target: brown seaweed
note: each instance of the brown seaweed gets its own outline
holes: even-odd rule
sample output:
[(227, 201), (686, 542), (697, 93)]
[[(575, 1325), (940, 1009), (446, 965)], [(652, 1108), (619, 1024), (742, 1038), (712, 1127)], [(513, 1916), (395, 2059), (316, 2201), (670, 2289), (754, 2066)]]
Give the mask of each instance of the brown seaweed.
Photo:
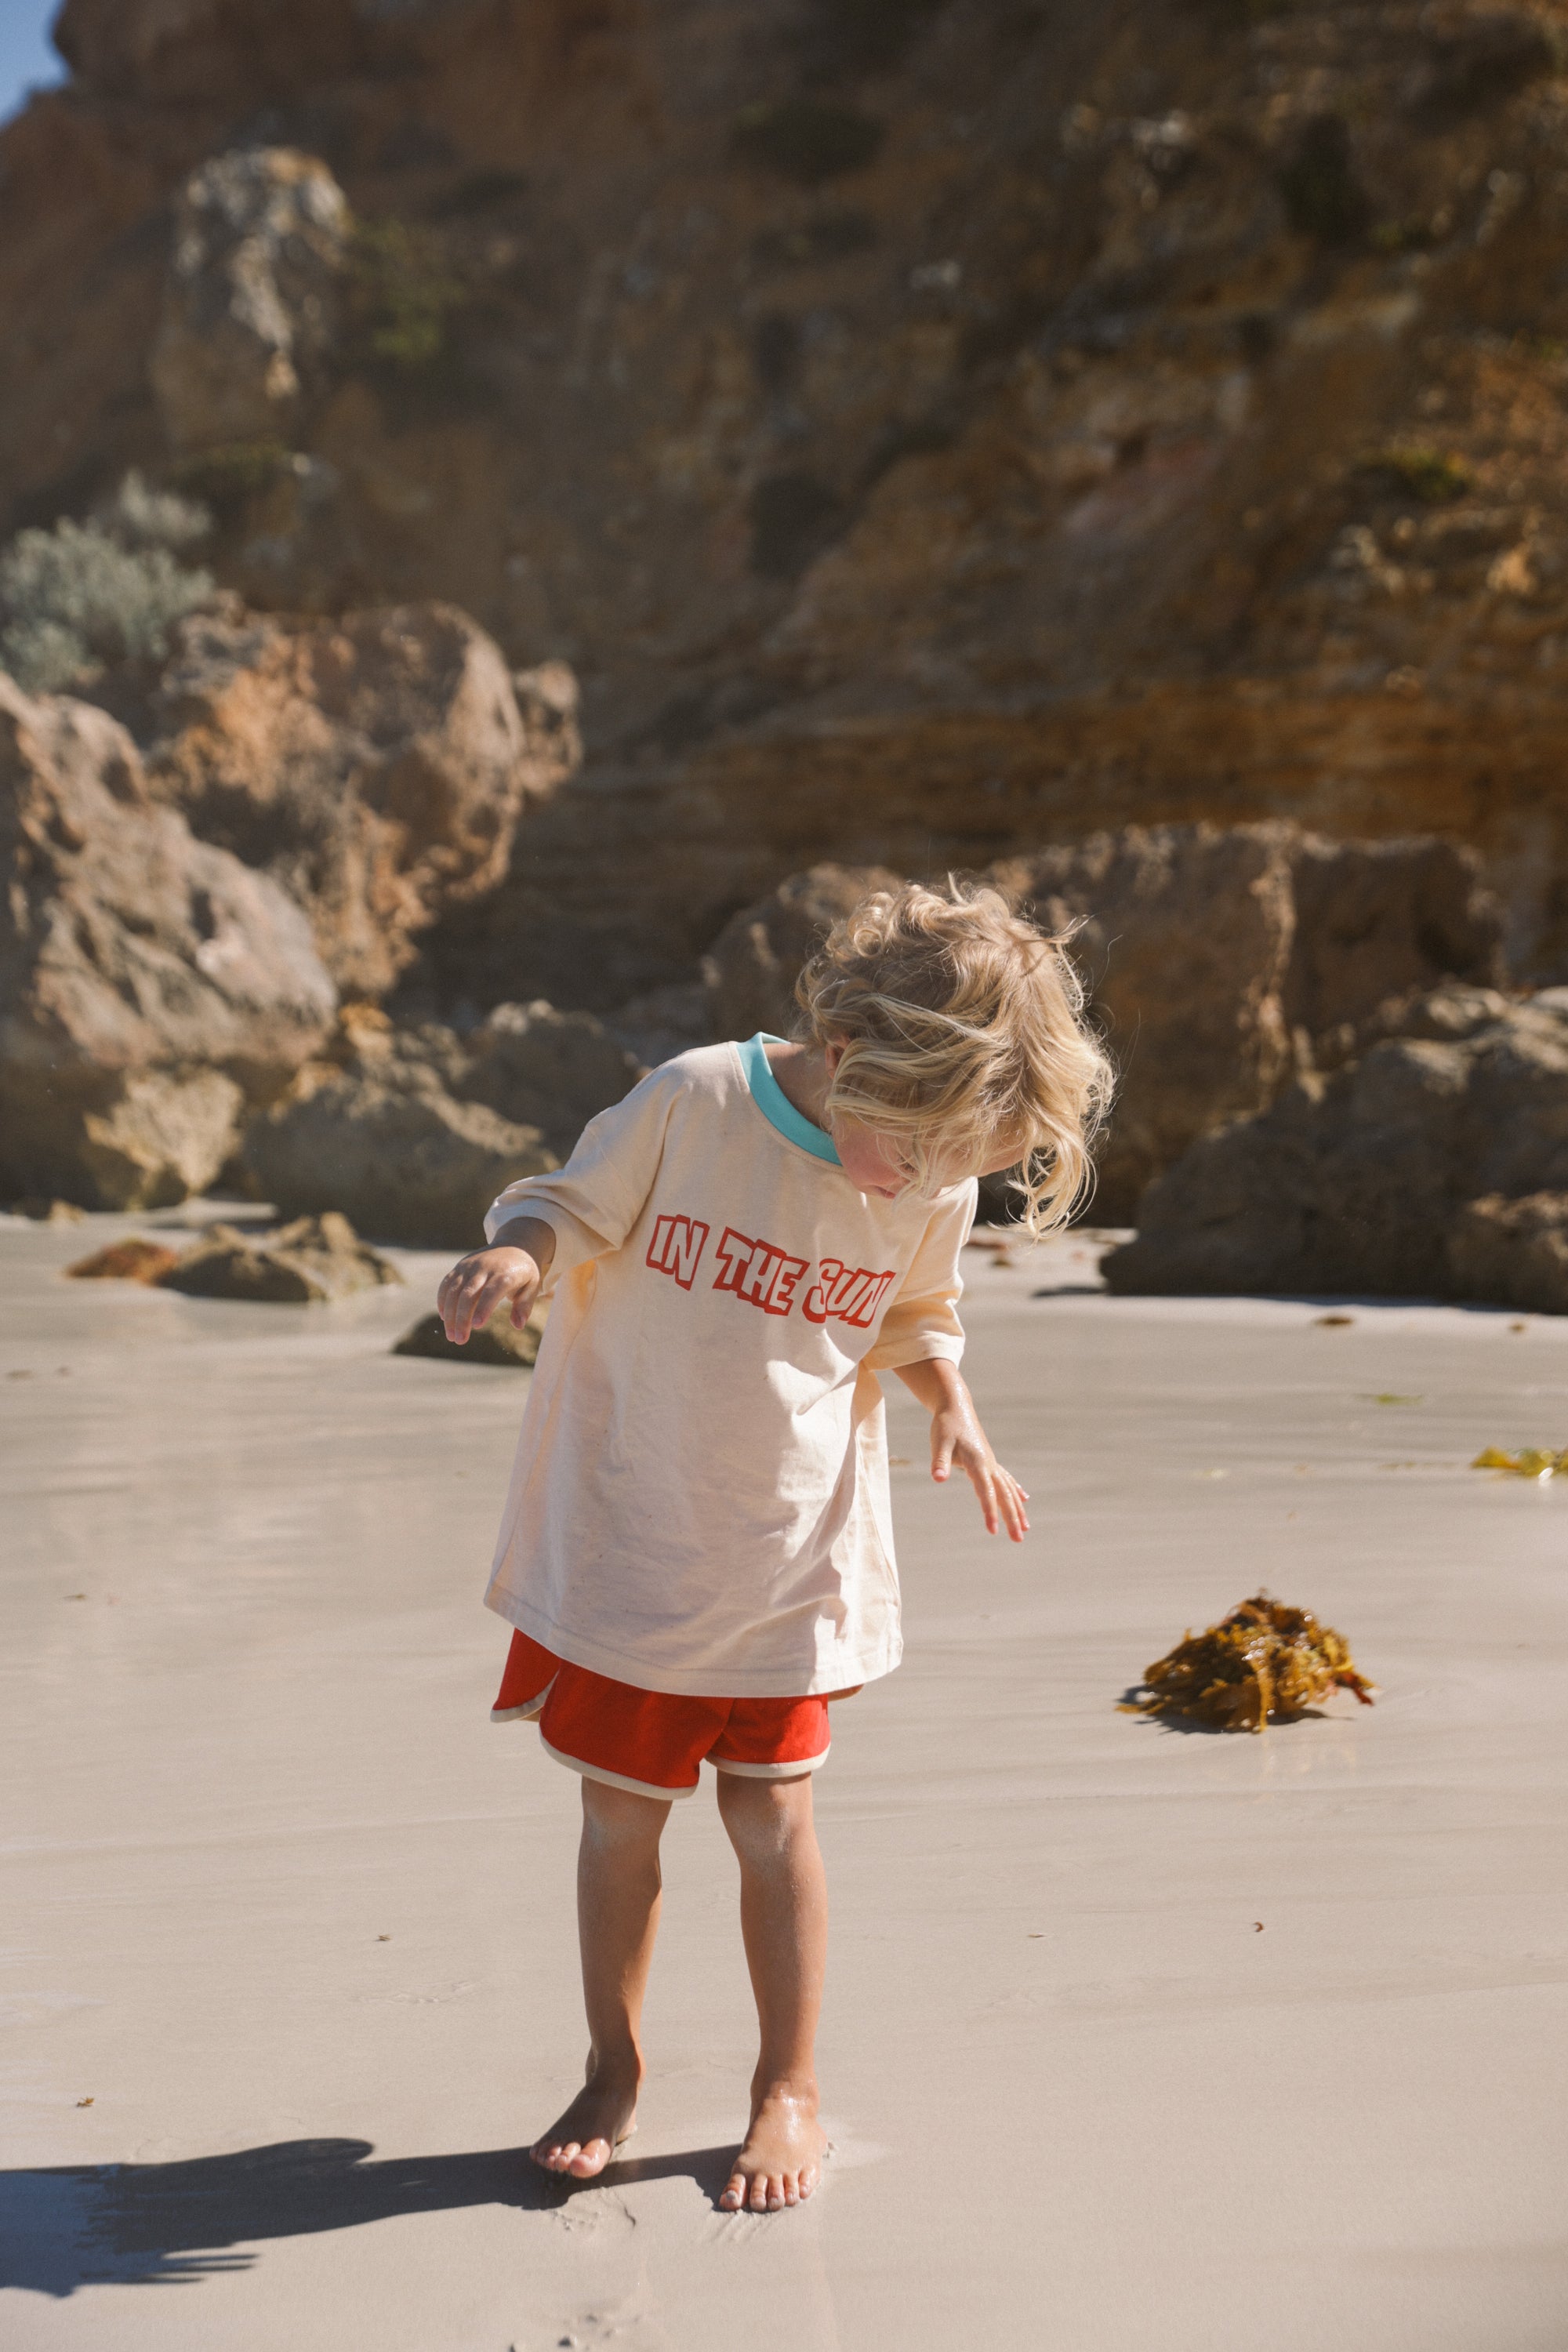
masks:
[(1277, 1722), (1295, 1718), (1341, 1688), (1350, 1690), (1362, 1704), (1372, 1705), (1374, 1687), (1356, 1668), (1343, 1637), (1306, 1611), (1289, 1607), (1260, 1591), (1198, 1636), (1188, 1632), (1181, 1643), (1146, 1669), (1140, 1695), (1129, 1702), (1125, 1711), (1175, 1717), (1215, 1729), (1262, 1732), (1271, 1716)]

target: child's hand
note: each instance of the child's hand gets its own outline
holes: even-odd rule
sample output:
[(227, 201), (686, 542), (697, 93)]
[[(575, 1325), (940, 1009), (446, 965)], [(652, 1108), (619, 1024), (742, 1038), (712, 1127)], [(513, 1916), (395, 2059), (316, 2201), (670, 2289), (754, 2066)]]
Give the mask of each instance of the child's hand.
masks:
[(520, 1329), (526, 1323), (543, 1278), (533, 1255), (521, 1247), (500, 1245), (479, 1250), (458, 1261), (444, 1278), (438, 1290), (437, 1306), (448, 1340), (465, 1345), (473, 1331), (482, 1328), (495, 1311), (510, 1299), (512, 1325)]
[(1029, 1528), (1026, 1507), (1028, 1496), (1016, 1479), (998, 1463), (965, 1391), (945, 1402), (933, 1415), (931, 1429), (931, 1464), (933, 1479), (945, 1483), (954, 1464), (968, 1475), (982, 1507), (987, 1532), (994, 1535), (1003, 1525), (1013, 1540), (1020, 1542)]
[(899, 1369), (899, 1376), (931, 1414), (931, 1465), (933, 1480), (944, 1484), (955, 1463), (968, 1475), (982, 1507), (988, 1533), (995, 1533), (1003, 1525), (1013, 1540), (1021, 1541), (1029, 1526), (1026, 1510), (1027, 1495), (1016, 1478), (997, 1463), (956, 1364), (942, 1359), (929, 1359)]

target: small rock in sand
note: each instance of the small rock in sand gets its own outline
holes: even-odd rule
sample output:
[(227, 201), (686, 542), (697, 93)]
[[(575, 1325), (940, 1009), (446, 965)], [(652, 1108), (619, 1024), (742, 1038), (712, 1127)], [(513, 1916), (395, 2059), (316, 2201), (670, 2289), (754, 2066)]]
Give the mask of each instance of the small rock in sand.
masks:
[(366, 1288), (402, 1281), (390, 1260), (360, 1240), (347, 1219), (331, 1210), (319, 1216), (307, 1216), (261, 1235), (247, 1234), (232, 1226), (217, 1223), (161, 1278), (163, 1286), (191, 1296), (273, 1303), (312, 1303), (338, 1298)]
[(179, 1252), (140, 1236), (132, 1236), (107, 1245), (64, 1269), (68, 1277), (82, 1279), (118, 1279), (147, 1284), (158, 1283), (180, 1263)]
[(75, 1223), (83, 1221), (86, 1212), (74, 1202), (43, 1196), (29, 1196), (11, 1203), (10, 1213), (37, 1222), (57, 1224)]
[(521, 1329), (511, 1324), (510, 1305), (504, 1304), (460, 1346), (447, 1339), (440, 1315), (433, 1312), (420, 1318), (396, 1342), (392, 1351), (396, 1355), (424, 1357), (446, 1361), (531, 1368), (536, 1360), (545, 1317), (538, 1308)]

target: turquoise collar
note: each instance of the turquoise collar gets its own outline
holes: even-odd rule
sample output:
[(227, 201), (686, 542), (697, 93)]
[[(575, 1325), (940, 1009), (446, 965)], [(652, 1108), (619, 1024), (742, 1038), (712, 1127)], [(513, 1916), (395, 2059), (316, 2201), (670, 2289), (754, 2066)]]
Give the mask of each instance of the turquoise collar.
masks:
[(766, 1045), (784, 1041), (763, 1032), (736, 1046), (749, 1090), (755, 1104), (771, 1125), (788, 1140), (832, 1166), (842, 1165), (832, 1139), (811, 1121), (791, 1103), (779, 1084), (767, 1059)]

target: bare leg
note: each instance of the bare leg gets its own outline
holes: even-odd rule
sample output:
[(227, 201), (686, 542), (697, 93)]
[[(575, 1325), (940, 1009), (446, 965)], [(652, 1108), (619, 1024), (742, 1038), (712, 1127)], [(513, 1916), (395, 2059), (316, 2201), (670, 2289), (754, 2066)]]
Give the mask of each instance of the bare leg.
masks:
[(581, 1962), (590, 2042), (584, 2087), (530, 2153), (544, 2169), (584, 2179), (601, 2171), (635, 2126), (637, 2099), (643, 2074), (639, 2022), (658, 1922), (662, 1887), (658, 1849), (670, 1804), (583, 1778), (584, 1821), (577, 1883)]
[(826, 1878), (814, 1829), (810, 1775), (767, 1781), (719, 1772), (719, 1806), (741, 1864), (742, 1935), (759, 2016), (761, 2042), (746, 2141), (720, 2202), (724, 2210), (775, 2210), (809, 2196), (818, 2181), (825, 2139), (817, 2122), (815, 2042), (825, 1975), (827, 1920)]

